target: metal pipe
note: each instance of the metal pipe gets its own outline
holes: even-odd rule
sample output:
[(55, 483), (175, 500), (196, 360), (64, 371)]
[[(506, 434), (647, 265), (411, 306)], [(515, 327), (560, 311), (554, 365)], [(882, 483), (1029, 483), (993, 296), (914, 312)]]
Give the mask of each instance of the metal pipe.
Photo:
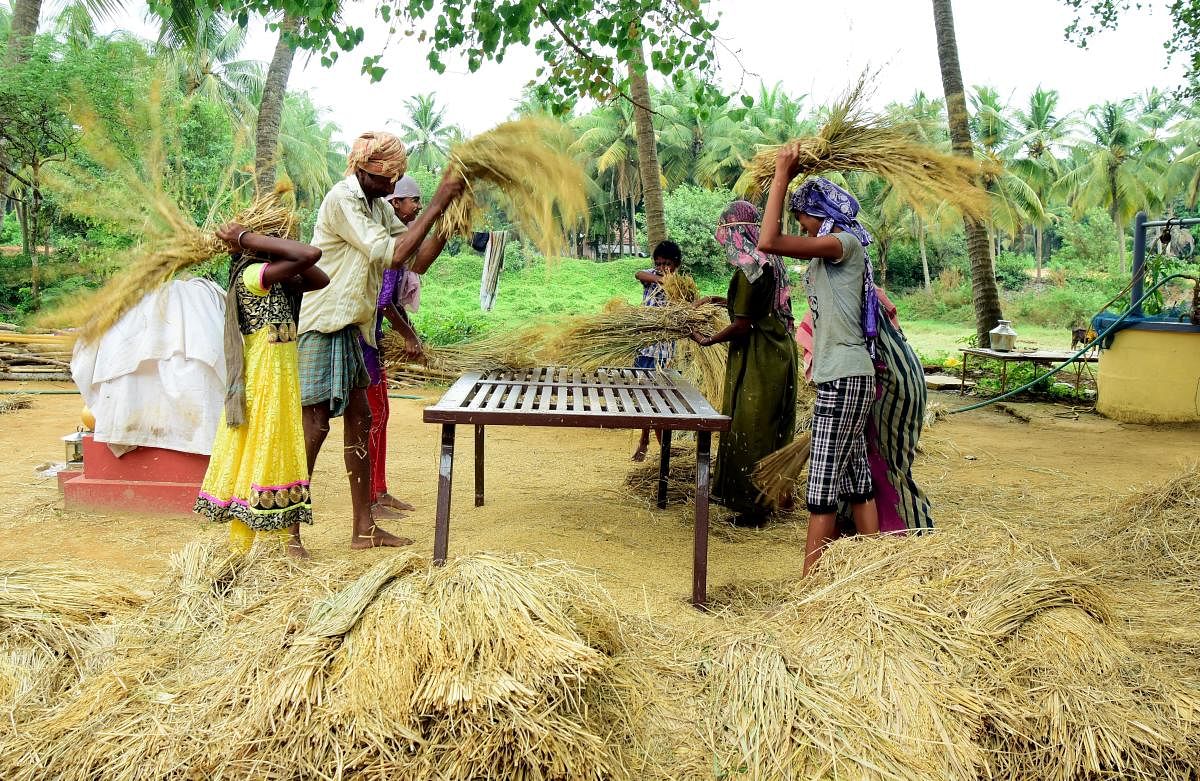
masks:
[(1136, 317), (1140, 317), (1142, 313), (1141, 303), (1143, 293), (1145, 270), (1146, 238), (1147, 216), (1144, 212), (1138, 212), (1135, 218), (1134, 231), (1134, 241), (1132, 271), (1131, 304), (1127, 314)]
[(1144, 228), (1150, 228), (1176, 226), (1185, 227), (1195, 225), (1200, 225), (1200, 218), (1170, 218), (1172, 219), (1149, 221), (1144, 223)]

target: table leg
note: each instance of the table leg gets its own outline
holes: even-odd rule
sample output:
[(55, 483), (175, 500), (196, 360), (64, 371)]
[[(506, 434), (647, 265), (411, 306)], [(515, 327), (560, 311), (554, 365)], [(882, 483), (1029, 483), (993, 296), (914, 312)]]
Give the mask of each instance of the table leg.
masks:
[(1007, 389), (1007, 361), (1002, 360), (1001, 363), (1002, 368), (1001, 375), (1001, 394), (1005, 393)]
[(442, 429), (440, 455), (433, 558), (435, 564), (444, 564), (447, 556), (451, 501), (453, 464), (455, 440), (455, 424), (443, 424)]
[(661, 449), (660, 460), (660, 469), (657, 494), (657, 508), (666, 509), (667, 501), (672, 431), (668, 429), (662, 431), (660, 445)]
[(485, 427), (478, 423), (475, 427), (475, 506), (480, 507), (484, 505), (484, 488), (485, 484), (484, 471), (485, 462), (484, 445)]
[(692, 604), (698, 608), (704, 608), (707, 600), (706, 594), (708, 559), (710, 464), (711, 433), (706, 431), (697, 432), (696, 482)]
[(967, 368), (968, 354), (964, 353), (962, 360), (960, 382), (960, 397), (965, 395), (965, 383)]

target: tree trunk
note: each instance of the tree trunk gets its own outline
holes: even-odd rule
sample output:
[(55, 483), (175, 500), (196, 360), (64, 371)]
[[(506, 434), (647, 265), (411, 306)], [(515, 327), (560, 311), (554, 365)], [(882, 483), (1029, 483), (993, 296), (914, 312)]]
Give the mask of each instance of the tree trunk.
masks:
[(1126, 274), (1130, 272), (1126, 264), (1126, 249), (1124, 239), (1124, 227), (1122, 218), (1118, 212), (1113, 215), (1113, 219), (1115, 227), (1118, 246), (1119, 266), (1121, 275)]
[[(635, 202), (631, 189), (628, 199), (628, 211), (627, 238), (623, 238), (623, 243), (627, 243), (628, 250), (630, 250), (630, 254), (636, 256), (636, 252), (633, 252), (632, 249), (636, 242)], [(623, 247), (622, 254), (626, 251)]]
[(917, 227), (919, 247), (922, 265), (924, 288), (927, 293), (931, 293), (931, 282), (927, 255), (927, 251), (925, 237), (925, 229), (922, 221), (918, 218)]
[(287, 42), (286, 35), (297, 28), (298, 22), (296, 18), (286, 14), (280, 25), (278, 42), (265, 79), (258, 115), (255, 137), (255, 179), (257, 192), (261, 195), (271, 192), (275, 186), (278, 142), (283, 104), (296, 50)]
[(641, 43), (635, 48), (636, 62), (630, 62), (628, 68), (638, 153), (638, 162), (642, 185), (642, 192), (646, 215), (648, 252), (667, 238), (659, 165), (651, 109), (651, 98), (645, 68), (645, 61)]
[(1040, 226), (1035, 226), (1034, 231), (1035, 251), (1036, 273), (1036, 278), (1039, 282), (1042, 278), (1044, 230)]
[[(954, 152), (969, 158), (975, 157), (970, 134), (967, 109), (955, 34), (951, 0), (932, 0), (935, 28), (942, 81), (947, 104), (948, 121)], [(992, 262), (990, 244), (985, 226), (969, 218), (963, 218), (971, 269), (973, 306), (975, 310), (978, 341), (980, 346), (989, 346), (989, 332), (1002, 316), (999, 295)]]
[(24, 47), (24, 39), (34, 36), (38, 29), (42, 4), (42, 0), (14, 0), (11, 6), (12, 12), (10, 27), (10, 42), (7, 57), (10, 63), (17, 63), (24, 59), (21, 51)]
[(17, 201), (16, 207), (18, 216), (18, 222), (21, 236), (22, 252), (25, 255), (30, 255), (31, 251), (29, 231), (30, 231), (28, 208), (24, 199)]

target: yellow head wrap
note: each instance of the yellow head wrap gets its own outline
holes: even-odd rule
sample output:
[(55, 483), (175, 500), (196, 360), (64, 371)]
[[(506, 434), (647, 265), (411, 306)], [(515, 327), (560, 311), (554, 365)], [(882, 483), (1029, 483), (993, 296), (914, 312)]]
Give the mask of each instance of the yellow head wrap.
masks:
[(354, 142), (348, 157), (346, 175), (353, 175), (358, 168), (371, 174), (385, 176), (395, 183), (407, 170), (407, 158), (404, 146), (400, 139), (394, 135), (383, 131), (372, 131), (361, 134)]

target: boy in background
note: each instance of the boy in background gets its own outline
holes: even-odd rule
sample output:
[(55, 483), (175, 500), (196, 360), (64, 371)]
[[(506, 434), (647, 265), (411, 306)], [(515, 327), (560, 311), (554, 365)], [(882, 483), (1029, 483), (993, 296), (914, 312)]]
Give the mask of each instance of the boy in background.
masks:
[[(682, 264), (682, 255), (680, 247), (674, 242), (668, 240), (659, 243), (654, 249), (652, 256), (654, 264), (653, 268), (637, 271), (634, 276), (643, 286), (643, 306), (661, 307), (667, 303), (667, 297), (661, 283), (666, 275), (676, 273)], [(635, 360), (634, 367), (646, 369), (662, 369), (669, 365), (674, 355), (674, 342), (662, 342), (642, 348)], [(650, 430), (643, 428), (637, 448), (631, 459), (635, 462), (641, 462), (645, 459), (649, 443)], [(655, 434), (661, 446), (661, 432), (656, 430)]]

